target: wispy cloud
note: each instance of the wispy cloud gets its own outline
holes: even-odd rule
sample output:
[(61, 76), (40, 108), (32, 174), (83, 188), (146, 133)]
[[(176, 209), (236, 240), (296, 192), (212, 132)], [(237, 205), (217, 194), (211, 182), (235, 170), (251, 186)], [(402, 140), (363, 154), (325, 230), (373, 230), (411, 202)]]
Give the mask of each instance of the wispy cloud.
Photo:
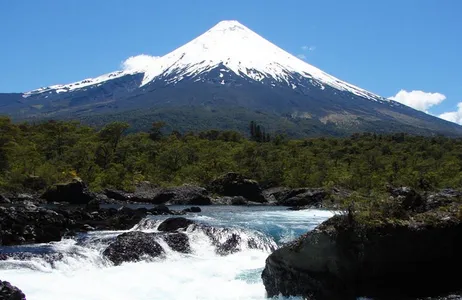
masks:
[(389, 99), (396, 101), (411, 107), (418, 110), (426, 112), (431, 107), (439, 104), (443, 102), (446, 98), (446, 96), (440, 93), (431, 93), (418, 90), (414, 90), (409, 92), (405, 90), (400, 90), (395, 96), (389, 97)]
[(307, 60), (305, 59), (307, 58), (305, 54), (298, 54), (297, 57), (303, 60)]

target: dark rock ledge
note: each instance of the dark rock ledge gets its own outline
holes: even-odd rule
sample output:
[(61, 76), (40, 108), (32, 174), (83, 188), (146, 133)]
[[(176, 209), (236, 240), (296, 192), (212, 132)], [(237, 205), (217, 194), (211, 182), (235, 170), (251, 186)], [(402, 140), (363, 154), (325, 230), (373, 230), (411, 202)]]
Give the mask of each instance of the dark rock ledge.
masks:
[(462, 206), (457, 197), (449, 193), (421, 196), (406, 187), (393, 191), (391, 201), (392, 208), (404, 216), (394, 217), (388, 210), (386, 216), (376, 212), (371, 216), (365, 213), (350, 211), (350, 213), (335, 216), (323, 223), (314, 230), (275, 251), (267, 258), (262, 277), (268, 296), (272, 297), (281, 294), (285, 296), (302, 296), (308, 299), (354, 299), (364, 297), (383, 300), (418, 299), (455, 299), (440, 296), (447, 295), (462, 290), (462, 282), (459, 275), (462, 265)]

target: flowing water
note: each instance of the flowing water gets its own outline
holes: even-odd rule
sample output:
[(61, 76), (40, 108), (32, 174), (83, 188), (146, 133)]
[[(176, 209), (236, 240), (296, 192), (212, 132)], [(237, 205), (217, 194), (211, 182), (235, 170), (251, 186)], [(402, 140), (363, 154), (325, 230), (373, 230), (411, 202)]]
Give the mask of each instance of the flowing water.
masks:
[[(121, 231), (100, 231), (54, 243), (17, 247), (0, 247), (0, 252), (20, 252), (25, 255), (29, 253), (42, 254), (19, 260), (11, 259), (0, 262), (0, 279), (9, 281), (21, 289), (26, 295), (28, 300), (139, 300), (172, 299), (266, 299), (265, 290), (260, 277), (267, 257), (271, 253), (271, 249), (293, 239), (311, 229), (331, 216), (332, 212), (316, 210), (288, 211), (280, 207), (252, 207), (211, 206), (202, 208), (202, 212), (188, 215), (187, 217), (218, 228), (225, 227), (230, 228), (241, 236), (240, 252), (226, 256), (220, 256), (215, 253), (215, 248), (205, 234), (199, 231), (187, 230), (192, 250), (192, 254), (182, 254), (168, 250), (168, 245), (162, 244), (167, 253), (167, 258), (139, 262), (127, 263), (115, 267), (100, 254)], [(164, 217), (153, 217), (142, 221), (131, 230), (156, 231), (157, 226)], [(250, 249), (246, 241), (250, 239), (257, 242), (259, 249)], [(176, 210), (182, 207), (171, 207)]]

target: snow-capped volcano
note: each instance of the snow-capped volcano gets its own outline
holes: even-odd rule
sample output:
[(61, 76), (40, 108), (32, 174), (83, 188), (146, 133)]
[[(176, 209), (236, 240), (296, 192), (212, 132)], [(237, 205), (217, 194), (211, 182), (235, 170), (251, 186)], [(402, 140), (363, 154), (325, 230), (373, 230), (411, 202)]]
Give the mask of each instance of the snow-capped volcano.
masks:
[(8, 114), (18, 119), (43, 118), (77, 118), (100, 125), (101, 119), (121, 119), (134, 123), (142, 123), (141, 128), (155, 119), (160, 119), (174, 125), (176, 130), (204, 130), (220, 128), (241, 130), (246, 131), (249, 120), (257, 120), (270, 130), (302, 136), (325, 134), (341, 135), (359, 131), (388, 132), (410, 132), (422, 134), (438, 133), (462, 136), (462, 127), (445, 121), (384, 98), (334, 77), (298, 58), (265, 39), (237, 21), (222, 21), (201, 35), (182, 46), (165, 55), (158, 57), (142, 55), (128, 59), (123, 66), (123, 70), (69, 84), (55, 85), (20, 94), (0, 94), (0, 114)]
[(237, 21), (222, 21), (203, 34), (186, 44), (146, 65), (137, 69), (131, 68), (124, 71), (119, 71), (73, 83), (65, 85), (57, 85), (28, 92), (24, 95), (48, 92), (53, 90), (59, 93), (86, 87), (124, 76), (124, 75), (140, 73), (144, 74), (140, 87), (148, 84), (160, 76), (165, 77), (171, 75), (176, 75), (168, 83), (179, 82), (184, 78), (191, 78), (209, 71), (221, 65), (239, 76), (258, 81), (269, 79), (279, 82), (284, 82), (293, 89), (299, 87), (300, 83), (293, 81), (295, 77), (310, 79), (315, 79), (312, 83), (322, 88), (326, 85), (342, 91), (348, 91), (362, 97), (374, 100), (383, 98), (374, 94), (338, 79), (328, 74), (287, 52), (265, 39)]
[(320, 87), (325, 84), (340, 90), (349, 91), (357, 95), (372, 99), (382, 98), (378, 96), (340, 80), (303, 61), (268, 41), (237, 21), (222, 21), (200, 36), (183, 46), (164, 56), (158, 60), (158, 68), (147, 69), (142, 85), (147, 84), (161, 74), (167, 74), (176, 73), (179, 81), (183, 77), (197, 75), (210, 70), (220, 65), (224, 66), (239, 76), (244, 76), (257, 81), (270, 78), (280, 82), (285, 82), (294, 88), (298, 87), (290, 81), (294, 76), (299, 75), (306, 78), (319, 80)]

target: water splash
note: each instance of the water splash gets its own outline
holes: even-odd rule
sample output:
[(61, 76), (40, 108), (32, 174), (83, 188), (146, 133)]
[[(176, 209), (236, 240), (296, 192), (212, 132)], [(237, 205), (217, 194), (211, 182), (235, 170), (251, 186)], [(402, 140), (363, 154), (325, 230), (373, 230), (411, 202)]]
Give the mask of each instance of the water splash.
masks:
[[(172, 251), (165, 243), (159, 241), (166, 251), (166, 258), (125, 264), (115, 267), (101, 255), (102, 251), (123, 231), (112, 231), (96, 232), (55, 243), (36, 245), (32, 247), (22, 247), (21, 253), (29, 252), (31, 256), (25, 260), (11, 258), (0, 262), (0, 278), (11, 282), (22, 289), (29, 300), (56, 300), (60, 299), (75, 300), (116, 300), (195, 299), (266, 299), (265, 292), (260, 276), (265, 260), (273, 248), (282, 241), (303, 233), (331, 215), (322, 211), (308, 211), (298, 212), (253, 208), (212, 208), (203, 208), (203, 215), (193, 215), (191, 218), (207, 226), (191, 226), (185, 230), (190, 240), (192, 253), (185, 254)], [(216, 254), (216, 247), (206, 231), (211, 230), (219, 243), (225, 242), (233, 234), (237, 234), (242, 238), (239, 242), (239, 252), (224, 256)], [(144, 220), (130, 230), (156, 231), (159, 224), (165, 217)], [(59, 253), (60, 259), (50, 259), (49, 255), (55, 255)], [(253, 239), (256, 245), (248, 246)]]

